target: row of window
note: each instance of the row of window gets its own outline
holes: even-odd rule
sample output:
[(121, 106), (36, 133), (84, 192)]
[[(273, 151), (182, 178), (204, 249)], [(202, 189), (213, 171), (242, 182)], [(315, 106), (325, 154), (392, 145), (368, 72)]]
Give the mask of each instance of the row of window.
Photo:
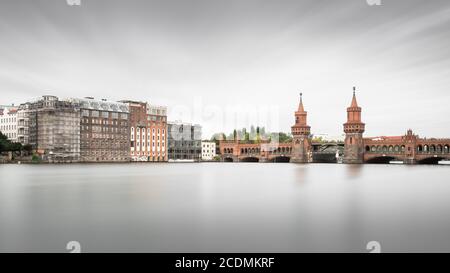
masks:
[(15, 123), (16, 121), (16, 117), (3, 117), (1, 118), (0, 119), (0, 124), (11, 123)]
[(0, 131), (12, 130), (16, 130), (17, 128), (17, 126), (15, 125), (0, 125)]
[(17, 136), (17, 134), (15, 133), (1, 132), (9, 139), (15, 139)]
[[(136, 128), (136, 131), (134, 127), (131, 127), (131, 134), (134, 134), (135, 130), (137, 135), (138, 133), (138, 135), (142, 133), (142, 134), (149, 133), (150, 133), (150, 128), (146, 129), (147, 128)], [(159, 135), (162, 130), (162, 134), (165, 134), (165, 129), (157, 129), (157, 132)], [(154, 135), (155, 133), (155, 128), (154, 128), (151, 130)]]
[(83, 109), (81, 113), (82, 116), (85, 117), (100, 117), (104, 118), (121, 119), (128, 119), (128, 113), (124, 113), (112, 112), (105, 111), (89, 110)]
[[(449, 153), (450, 151), (450, 145), (443, 145), (445, 146), (439, 145), (418, 145), (416, 149), (418, 153)], [(391, 153), (402, 152), (402, 154), (405, 150), (405, 146), (404, 145), (400, 146), (399, 145), (393, 146), (381, 146), (377, 145), (379, 146), (366, 146), (365, 150), (367, 151), (365, 152), (371, 152), (375, 153), (376, 152)]]
[(90, 123), (95, 124), (109, 125), (113, 125), (117, 126), (118, 125), (123, 126), (127, 126), (127, 122), (125, 121), (112, 120), (104, 119), (99, 119), (91, 118), (93, 119), (83, 118), (81, 121), (81, 123), (90, 124)]

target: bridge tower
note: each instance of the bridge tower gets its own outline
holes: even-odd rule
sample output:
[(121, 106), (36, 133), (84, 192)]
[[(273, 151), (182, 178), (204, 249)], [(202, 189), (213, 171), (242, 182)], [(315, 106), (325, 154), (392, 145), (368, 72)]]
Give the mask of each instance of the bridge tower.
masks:
[(293, 137), (292, 154), (290, 162), (297, 163), (308, 163), (312, 161), (312, 152), (310, 128), (307, 124), (307, 113), (304, 109), (302, 98), (302, 93), (300, 93), (300, 100), (299, 104), (298, 109), (295, 113), (295, 124), (291, 128), (291, 130)]
[(359, 164), (363, 163), (364, 159), (364, 151), (363, 134), (365, 130), (365, 124), (361, 120), (361, 107), (359, 107), (356, 98), (356, 89), (357, 88), (353, 87), (353, 96), (351, 106), (347, 108), (347, 121), (344, 125), (344, 131), (346, 135), (345, 142), (344, 154), (343, 163), (352, 164)]

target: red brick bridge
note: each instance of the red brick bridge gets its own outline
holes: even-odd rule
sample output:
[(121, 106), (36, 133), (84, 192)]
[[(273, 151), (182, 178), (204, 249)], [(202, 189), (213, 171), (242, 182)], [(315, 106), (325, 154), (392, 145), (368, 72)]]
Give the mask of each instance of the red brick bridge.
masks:
[(407, 134), (403, 136), (380, 137), (364, 138), (363, 142), (365, 147), (364, 152), (364, 162), (369, 163), (388, 163), (392, 161), (399, 161), (410, 164), (418, 163), (425, 164), (436, 164), (440, 161), (445, 160), (450, 160), (450, 139), (421, 138), (413, 133), (412, 130), (408, 130)]
[[(273, 143), (266, 141), (262, 141), (258, 143), (250, 143), (246, 141), (220, 141), (219, 146), (221, 156), (223, 161), (228, 162), (290, 162), (292, 155), (292, 143)], [(341, 156), (342, 155), (344, 143), (318, 143), (313, 142), (311, 145), (312, 149), (310, 153), (313, 162), (319, 162), (336, 163), (336, 151), (338, 150)]]

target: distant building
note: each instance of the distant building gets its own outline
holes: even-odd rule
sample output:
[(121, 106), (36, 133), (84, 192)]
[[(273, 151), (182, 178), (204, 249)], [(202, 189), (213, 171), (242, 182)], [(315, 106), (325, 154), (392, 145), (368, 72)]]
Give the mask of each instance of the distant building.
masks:
[(130, 137), (130, 156), (132, 161), (141, 161), (164, 162), (168, 160), (167, 147), (167, 108), (163, 106), (153, 106), (145, 102), (127, 101), (120, 101), (129, 105), (130, 113), (130, 129), (129, 133)]
[(216, 143), (211, 141), (204, 141), (201, 143), (202, 147), (202, 160), (209, 161), (214, 159), (216, 155)]
[(7, 136), (9, 140), (13, 142), (17, 142), (17, 108), (13, 106), (9, 106), (11, 107), (4, 107), (0, 108), (0, 132)]
[(68, 99), (72, 102), (78, 104), (80, 108), (81, 118), (79, 122), (80, 138), (80, 154), (82, 162), (125, 162), (130, 160), (129, 150), (130, 145), (129, 124), (129, 108), (127, 104), (118, 102), (108, 101), (104, 99), (99, 100), (89, 97), (82, 99)]
[(27, 112), (28, 120), (28, 141), (38, 153), (46, 160), (50, 162), (78, 162), (80, 158), (80, 109), (78, 104), (60, 100), (54, 96), (43, 96), (43, 98), (29, 104)]
[(201, 140), (201, 126), (197, 124), (193, 125), (188, 123), (176, 122), (168, 123), (168, 160), (179, 160), (200, 161), (202, 153)]
[(32, 103), (28, 102), (27, 103), (23, 103), (18, 107), (17, 118), (17, 124), (18, 128), (17, 133), (18, 134), (17, 141), (23, 145), (29, 144), (29, 123), (31, 112), (31, 104)]

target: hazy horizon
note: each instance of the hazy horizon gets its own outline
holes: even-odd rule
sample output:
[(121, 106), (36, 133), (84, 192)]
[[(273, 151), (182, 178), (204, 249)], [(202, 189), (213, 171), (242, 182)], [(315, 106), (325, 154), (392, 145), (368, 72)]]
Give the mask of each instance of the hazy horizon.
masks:
[(65, 97), (91, 97), (113, 100), (133, 99), (168, 106), (170, 119), (202, 124), (204, 139), (216, 132), (230, 133), (235, 127), (264, 126), (270, 130), (289, 132), (294, 122), (294, 112), (298, 105), (298, 93), (302, 91), (312, 134), (341, 135), (352, 93), (352, 87), (357, 86), (358, 101), (363, 110), (363, 120), (366, 124), (365, 136), (402, 135), (410, 128), (422, 137), (450, 137), (450, 128), (444, 117), (449, 117), (450, 54), (450, 2), (445, 0), (427, 1), (414, 0), (382, 1), (382, 6), (371, 6), (364, 0), (334, 1), (330, 0), (286, 1), (249, 0), (243, 1), (172, 0), (160, 1), (81, 0), (81, 6), (69, 6), (65, 0), (0, 1), (0, 105), (19, 103), (47, 94)]

